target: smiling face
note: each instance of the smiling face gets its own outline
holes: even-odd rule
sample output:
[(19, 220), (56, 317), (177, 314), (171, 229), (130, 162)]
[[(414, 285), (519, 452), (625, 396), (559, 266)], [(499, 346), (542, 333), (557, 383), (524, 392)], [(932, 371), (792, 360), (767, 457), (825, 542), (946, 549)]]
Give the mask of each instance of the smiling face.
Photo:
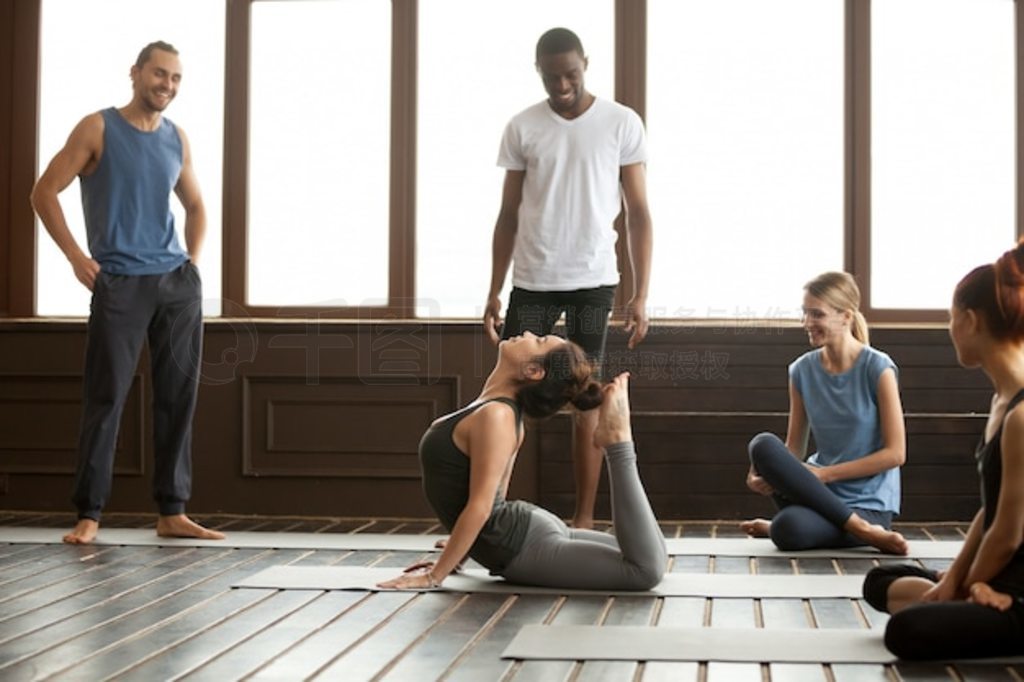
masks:
[(164, 111), (177, 94), (182, 75), (181, 63), (176, 54), (155, 48), (151, 53), (148, 60), (140, 67), (134, 65), (131, 70), (134, 98), (139, 104), (149, 111), (158, 113)]
[(821, 347), (849, 333), (852, 316), (850, 312), (837, 310), (820, 299), (808, 293), (805, 293), (803, 304), (802, 324), (808, 335), (809, 343), (814, 347)]
[(575, 50), (561, 53), (540, 56), (535, 66), (542, 79), (543, 86), (549, 97), (548, 102), (552, 109), (561, 116), (573, 119), (586, 109), (587, 102), (586, 91), (584, 87), (584, 76), (587, 66), (587, 60)]

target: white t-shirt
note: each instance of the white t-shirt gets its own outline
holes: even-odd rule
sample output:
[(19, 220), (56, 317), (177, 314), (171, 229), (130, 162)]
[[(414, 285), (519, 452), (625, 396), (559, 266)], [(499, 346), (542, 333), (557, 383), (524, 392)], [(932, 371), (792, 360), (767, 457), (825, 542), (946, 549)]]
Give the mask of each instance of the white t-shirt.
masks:
[(498, 157), (498, 167), (525, 172), (522, 200), (519, 210), (518, 229), (513, 256), (513, 285), (532, 291), (567, 291), (617, 284), (619, 280), (615, 251), (616, 234), (613, 224), (620, 211), (620, 167), (647, 161), (645, 135), (641, 119), (632, 109), (613, 101), (596, 98), (588, 110), (575, 119), (568, 120), (556, 114), (545, 100), (520, 112), (506, 126)]

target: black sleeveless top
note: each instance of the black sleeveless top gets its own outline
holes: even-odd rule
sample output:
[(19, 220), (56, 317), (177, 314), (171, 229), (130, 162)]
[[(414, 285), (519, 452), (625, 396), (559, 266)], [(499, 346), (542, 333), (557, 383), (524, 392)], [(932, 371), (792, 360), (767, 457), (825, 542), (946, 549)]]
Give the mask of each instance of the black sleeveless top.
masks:
[[(471, 459), (455, 445), (453, 438), (454, 427), (464, 418), (492, 400), (467, 406), (432, 425), (420, 440), (419, 451), (424, 492), (428, 501), (444, 527), (450, 532), (468, 502)], [(470, 557), (494, 574), (499, 574), (520, 551), (524, 543), (534, 505), (521, 501), (507, 502), (499, 489), (496, 494), (491, 513), (469, 552)], [(517, 433), (521, 425), (521, 414), (518, 406), (512, 399), (498, 398), (493, 400), (510, 405), (515, 410)]]
[[(1002, 472), (1001, 443), (1003, 428), (1001, 424), (995, 435), (986, 443), (983, 435), (976, 452), (977, 463), (981, 481), (981, 500), (984, 510), (983, 528), (987, 530), (994, 520), (1002, 482)], [(1024, 544), (1022, 544), (1002, 571), (990, 582), (994, 588), (1018, 596), (1024, 596)], [(1024, 399), (1024, 388), (1012, 398), (1006, 409), (1006, 415)]]

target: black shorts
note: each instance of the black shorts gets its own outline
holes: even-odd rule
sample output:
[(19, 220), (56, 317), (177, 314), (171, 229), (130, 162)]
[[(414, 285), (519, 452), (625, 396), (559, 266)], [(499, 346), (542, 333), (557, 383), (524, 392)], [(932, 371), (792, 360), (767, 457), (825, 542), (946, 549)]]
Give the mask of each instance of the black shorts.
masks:
[(598, 367), (603, 359), (609, 318), (616, 288), (613, 284), (594, 288), (560, 292), (536, 292), (514, 287), (511, 291), (501, 338), (506, 339), (528, 331), (538, 335), (550, 334), (558, 318), (565, 312), (567, 338), (580, 346)]

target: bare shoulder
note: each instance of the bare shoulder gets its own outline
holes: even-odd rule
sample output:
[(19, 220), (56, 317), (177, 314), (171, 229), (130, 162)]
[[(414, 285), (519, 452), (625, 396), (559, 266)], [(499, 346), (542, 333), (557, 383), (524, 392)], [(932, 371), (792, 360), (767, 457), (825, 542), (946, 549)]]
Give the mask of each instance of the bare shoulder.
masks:
[(84, 117), (74, 128), (69, 139), (69, 143), (75, 142), (89, 146), (97, 146), (101, 145), (105, 128), (105, 123), (101, 112), (94, 112)]
[(509, 426), (514, 428), (516, 421), (516, 413), (514, 408), (507, 403), (494, 400), (483, 405), (470, 417), (473, 417), (474, 427), (479, 426), (485, 428)]
[(1024, 450), (1024, 430), (1024, 403), (1016, 406), (1005, 415), (1003, 423), (1003, 431), (1002, 445), (1005, 450), (1008, 443), (1013, 445), (1020, 450)]

